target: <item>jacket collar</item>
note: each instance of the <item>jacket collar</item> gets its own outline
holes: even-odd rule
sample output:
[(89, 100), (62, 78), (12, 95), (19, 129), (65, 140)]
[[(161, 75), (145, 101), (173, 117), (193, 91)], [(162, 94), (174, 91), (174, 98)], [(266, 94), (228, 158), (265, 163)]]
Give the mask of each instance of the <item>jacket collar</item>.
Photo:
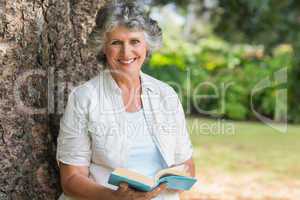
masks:
[[(150, 76), (140, 71), (140, 76), (141, 80), (142, 90), (143, 92), (148, 91), (154, 93), (159, 93), (159, 89), (158, 87)], [(121, 94), (122, 92), (121, 90), (114, 79), (113, 78), (109, 70), (110, 69), (106, 69), (101, 71), (103, 77), (104, 83), (109, 90), (112, 91), (117, 92), (115, 93)]]

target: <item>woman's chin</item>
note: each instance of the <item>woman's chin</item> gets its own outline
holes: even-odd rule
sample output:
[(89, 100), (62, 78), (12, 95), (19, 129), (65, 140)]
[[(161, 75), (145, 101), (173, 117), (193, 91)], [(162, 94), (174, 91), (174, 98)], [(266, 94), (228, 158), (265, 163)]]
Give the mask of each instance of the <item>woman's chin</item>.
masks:
[(123, 64), (119, 66), (119, 69), (124, 72), (128, 73), (132, 73), (139, 72), (141, 68), (142, 67), (136, 64), (137, 63), (134, 63), (130, 64)]

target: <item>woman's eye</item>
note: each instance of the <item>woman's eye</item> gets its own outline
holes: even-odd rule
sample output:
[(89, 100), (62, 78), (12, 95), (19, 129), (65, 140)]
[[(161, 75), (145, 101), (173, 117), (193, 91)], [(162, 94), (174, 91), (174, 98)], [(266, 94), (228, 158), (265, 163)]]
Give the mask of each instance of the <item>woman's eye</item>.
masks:
[(132, 40), (131, 43), (133, 44), (137, 44), (141, 41), (137, 40)]
[(114, 45), (118, 45), (122, 43), (119, 41), (112, 41), (111, 44)]

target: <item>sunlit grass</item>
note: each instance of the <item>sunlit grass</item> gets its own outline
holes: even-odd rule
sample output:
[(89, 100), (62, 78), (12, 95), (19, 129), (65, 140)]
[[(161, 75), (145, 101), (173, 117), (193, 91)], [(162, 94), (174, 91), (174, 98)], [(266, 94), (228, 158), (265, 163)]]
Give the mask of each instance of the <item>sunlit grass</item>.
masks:
[(198, 171), (207, 170), (219, 170), (234, 173), (261, 172), (266, 172), (271, 177), (300, 178), (300, 126), (289, 125), (286, 133), (280, 132), (262, 123), (252, 122), (242, 122), (222, 121), (194, 118), (188, 118), (188, 127), (190, 131), (192, 142), (194, 146), (194, 157)]

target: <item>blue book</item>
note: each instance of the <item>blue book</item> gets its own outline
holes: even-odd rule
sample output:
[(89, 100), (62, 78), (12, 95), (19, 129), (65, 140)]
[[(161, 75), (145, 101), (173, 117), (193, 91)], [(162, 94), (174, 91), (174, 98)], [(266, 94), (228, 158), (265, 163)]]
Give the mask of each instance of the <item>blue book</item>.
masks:
[(178, 167), (171, 167), (173, 168), (168, 168), (161, 170), (156, 174), (154, 179), (145, 176), (133, 171), (123, 168), (117, 168), (111, 173), (109, 178), (108, 183), (113, 185), (118, 186), (123, 182), (126, 182), (132, 188), (142, 191), (147, 192), (151, 191), (161, 183), (166, 183), (168, 189), (181, 190), (189, 190), (196, 183), (197, 179), (193, 177), (187, 176), (186, 172), (180, 171)]

